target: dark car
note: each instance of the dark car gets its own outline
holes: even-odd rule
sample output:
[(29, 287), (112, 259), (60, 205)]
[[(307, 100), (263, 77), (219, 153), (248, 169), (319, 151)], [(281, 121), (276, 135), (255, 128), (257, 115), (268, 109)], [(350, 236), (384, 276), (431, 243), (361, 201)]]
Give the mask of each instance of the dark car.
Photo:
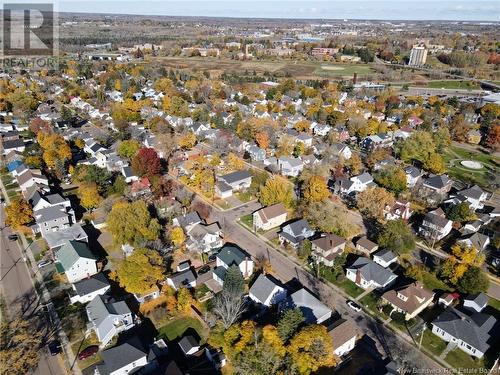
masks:
[(209, 261), (215, 261), (217, 256), (217, 254), (215, 253), (213, 254), (211, 254), (208, 258)]
[(11, 241), (16, 241), (18, 239), (18, 235), (14, 234), (10, 235), (9, 234), (8, 239)]
[(51, 355), (54, 356), (62, 352), (62, 348), (61, 344), (58, 340), (54, 340), (50, 342), (49, 341), (48, 347)]
[(206, 265), (204, 266), (203, 266), (197, 270), (198, 275), (201, 275), (206, 273), (210, 271), (210, 266)]
[(78, 354), (78, 358), (79, 360), (83, 360), (90, 357), (94, 355), (99, 351), (99, 347), (97, 345), (93, 345), (88, 347), (83, 350)]

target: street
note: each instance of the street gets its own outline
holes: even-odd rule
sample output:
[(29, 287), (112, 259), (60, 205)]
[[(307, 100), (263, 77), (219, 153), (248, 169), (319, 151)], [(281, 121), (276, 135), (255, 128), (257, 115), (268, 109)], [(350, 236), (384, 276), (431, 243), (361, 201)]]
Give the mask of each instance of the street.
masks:
[[(39, 298), (35, 291), (28, 266), (23, 258), (22, 250), (18, 242), (8, 240), (8, 236), (13, 233), (9, 227), (5, 227), (5, 214), (3, 206), (0, 209), (0, 225), (2, 229), (0, 239), (1, 248), (0, 259), (1, 264), (0, 277), (0, 289), (7, 308), (7, 314), (14, 317), (16, 314), (33, 312), (41, 307)], [(40, 359), (38, 367), (34, 373), (41, 375), (52, 374), (50, 375), (67, 374), (60, 354), (52, 357), (46, 347), (40, 354)]]
[(346, 298), (329, 286), (319, 280), (296, 264), (289, 258), (267, 244), (258, 237), (239, 225), (236, 220), (241, 216), (249, 214), (262, 206), (257, 202), (253, 202), (224, 212), (212, 209), (212, 219), (218, 221), (222, 226), (226, 242), (235, 242), (252, 256), (258, 259), (264, 257), (270, 262), (274, 274), (285, 283), (295, 279), (312, 292), (318, 295), (323, 302), (336, 311), (343, 317), (348, 317), (356, 321), (361, 333), (365, 333), (373, 339), (382, 354), (392, 356), (404, 353), (404, 358), (419, 365), (419, 370), (430, 369), (435, 370), (442, 369), (437, 363), (433, 361), (392, 331), (388, 329), (364, 312), (355, 312), (346, 305)]

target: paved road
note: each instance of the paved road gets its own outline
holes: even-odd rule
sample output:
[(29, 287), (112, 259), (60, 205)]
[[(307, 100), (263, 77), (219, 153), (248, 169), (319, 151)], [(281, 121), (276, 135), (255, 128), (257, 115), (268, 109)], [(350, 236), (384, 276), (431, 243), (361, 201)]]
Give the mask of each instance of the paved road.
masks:
[[(3, 206), (0, 209), (0, 227), (3, 228), (0, 237), (0, 261), (1, 265), (0, 274), (0, 289), (7, 306), (8, 314), (12, 316), (21, 312), (29, 312), (40, 308), (39, 303), (39, 299), (35, 291), (32, 281), (29, 269), (22, 256), (22, 250), (17, 241), (8, 241), (8, 235), (13, 234), (9, 227), (4, 227), (5, 214)], [(46, 348), (41, 354), (39, 365), (34, 374), (45, 375), (62, 375), (67, 373), (64, 368), (60, 355), (52, 357)]]
[(236, 222), (237, 218), (250, 213), (261, 207), (260, 203), (254, 202), (235, 209), (223, 212), (212, 210), (212, 219), (220, 221), (226, 241), (236, 243), (246, 250), (255, 258), (264, 257), (268, 259), (276, 276), (285, 282), (295, 279), (307, 288), (320, 297), (322, 301), (338, 312), (343, 317), (347, 316), (356, 321), (362, 333), (369, 335), (384, 355), (393, 355), (403, 352), (405, 357), (413, 363), (417, 363), (419, 369), (443, 370), (440, 366), (391, 331), (363, 312), (358, 313), (347, 307), (345, 297), (326, 284), (320, 281), (298, 266), (289, 258), (268, 245), (258, 237), (243, 228)]

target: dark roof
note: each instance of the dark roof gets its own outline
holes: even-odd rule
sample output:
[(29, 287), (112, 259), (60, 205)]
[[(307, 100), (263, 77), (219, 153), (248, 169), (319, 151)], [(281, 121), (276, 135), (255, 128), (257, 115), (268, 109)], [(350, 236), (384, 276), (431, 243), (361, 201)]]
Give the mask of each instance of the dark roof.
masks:
[(182, 216), (180, 216), (176, 218), (178, 223), (182, 228), (186, 228), (187, 226), (201, 222), (201, 219), (199, 215), (196, 211), (194, 211)]
[(236, 171), (225, 175), (220, 177), (220, 179), (224, 180), (227, 184), (229, 184), (243, 180), (253, 177), (252, 176), (247, 170), (239, 170), (241, 171)]
[(488, 303), (488, 297), (486, 294), (482, 293), (478, 293), (476, 294), (469, 295), (463, 300), (467, 300), (475, 303), (479, 306), (486, 306)]
[(365, 236), (360, 238), (356, 241), (356, 246), (358, 246), (358, 245), (370, 251), (374, 249), (379, 246), (377, 244), (371, 241), (366, 237)]
[(3, 141), (3, 147), (5, 150), (13, 148), (23, 147), (24, 145), (24, 141), (21, 139), (15, 139), (13, 140)]
[(364, 279), (369, 281), (371, 280), (375, 281), (378, 285), (384, 285), (392, 278), (396, 275), (389, 270), (383, 267), (369, 259), (365, 257), (359, 257), (351, 266), (346, 268), (353, 270), (358, 270), (361, 274)]
[(146, 356), (146, 354), (143, 350), (138, 348), (134, 346), (129, 343), (124, 343), (124, 344), (116, 346), (106, 350), (102, 351), (101, 355), (104, 363), (103, 365), (98, 365), (100, 375), (107, 375), (115, 371), (120, 369), (125, 366)]
[(178, 272), (174, 274), (169, 277), (171, 281), (172, 281), (176, 288), (184, 287), (196, 280), (196, 277), (193, 272), (190, 268), (186, 269), (186, 270)]
[(317, 246), (323, 250), (329, 250), (338, 246), (346, 243), (345, 239), (334, 234), (326, 234), (319, 238), (312, 240), (312, 243)]
[(374, 257), (376, 256), (386, 262), (393, 260), (395, 258), (397, 258), (397, 255), (388, 249), (384, 249), (378, 252), (373, 255)]
[(413, 178), (416, 178), (422, 175), (422, 174), (421, 170), (413, 166), (407, 166), (405, 169), (405, 173), (409, 175)]
[(238, 266), (247, 258), (247, 254), (241, 249), (235, 245), (227, 245), (227, 244), (222, 247), (216, 257), (221, 260), (226, 265), (230, 266), (234, 264)]
[(291, 231), (295, 236), (296, 237), (298, 237), (302, 235), (304, 231), (309, 231), (311, 230), (308, 223), (306, 219), (301, 219), (290, 223), (285, 226), (289, 227)]
[(82, 280), (73, 284), (76, 291), (80, 296), (84, 296), (91, 293), (99, 290), (106, 287), (111, 286), (103, 273), (99, 273), (90, 277)]
[(431, 176), (425, 180), (425, 184), (432, 187), (436, 189), (441, 189), (445, 187), (451, 183), (452, 182), (447, 175), (443, 174), (445, 175), (435, 175)]
[(484, 193), (484, 192), (479, 186), (475, 185), (467, 189), (463, 190), (460, 191), (459, 194), (465, 197), (474, 199), (479, 200)]
[(188, 336), (184, 336), (179, 342), (179, 345), (182, 350), (184, 353), (188, 353), (191, 349), (198, 347), (199, 347), (199, 342), (191, 335), (186, 335)]
[(442, 210), (438, 211), (439, 209), (429, 212), (425, 215), (424, 221), (429, 222), (439, 227), (443, 228), (448, 224), (449, 220), (443, 215), (441, 215)]
[(484, 353), (489, 349), (490, 334), (489, 334), (496, 322), (495, 318), (492, 316), (480, 313), (475, 313), (470, 316), (450, 306), (431, 323), (456, 338), (461, 340)]

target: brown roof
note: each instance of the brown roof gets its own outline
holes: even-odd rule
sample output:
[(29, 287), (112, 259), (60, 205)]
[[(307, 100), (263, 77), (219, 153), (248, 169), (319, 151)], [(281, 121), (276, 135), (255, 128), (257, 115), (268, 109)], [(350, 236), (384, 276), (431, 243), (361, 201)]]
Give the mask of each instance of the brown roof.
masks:
[(333, 328), (329, 332), (329, 334), (332, 338), (333, 346), (334, 350), (338, 348), (354, 337), (358, 335), (356, 327), (354, 323), (351, 319), (346, 320), (344, 319), (339, 319), (336, 323), (335, 321)]
[[(410, 314), (417, 310), (421, 306), (428, 301), (433, 298), (434, 294), (433, 292), (426, 289), (424, 287), (420, 282), (416, 282), (405, 287), (401, 288), (397, 290), (390, 290), (383, 294), (382, 298), (384, 299), (393, 305)], [(405, 301), (398, 297), (398, 293), (408, 298)], [(423, 301), (421, 303), (419, 299)]]
[(375, 243), (371, 241), (366, 237), (361, 237), (356, 243), (356, 245), (362, 246), (364, 248), (371, 250), (375, 249), (378, 245)]
[(285, 214), (287, 214), (287, 211), (282, 203), (278, 203), (261, 209), (258, 212), (259, 215), (262, 221), (262, 222), (266, 223), (269, 220), (278, 216)]
[(345, 239), (334, 234), (327, 234), (324, 236), (319, 238), (312, 241), (313, 244), (321, 249), (326, 251), (336, 247), (342, 244), (345, 244)]

